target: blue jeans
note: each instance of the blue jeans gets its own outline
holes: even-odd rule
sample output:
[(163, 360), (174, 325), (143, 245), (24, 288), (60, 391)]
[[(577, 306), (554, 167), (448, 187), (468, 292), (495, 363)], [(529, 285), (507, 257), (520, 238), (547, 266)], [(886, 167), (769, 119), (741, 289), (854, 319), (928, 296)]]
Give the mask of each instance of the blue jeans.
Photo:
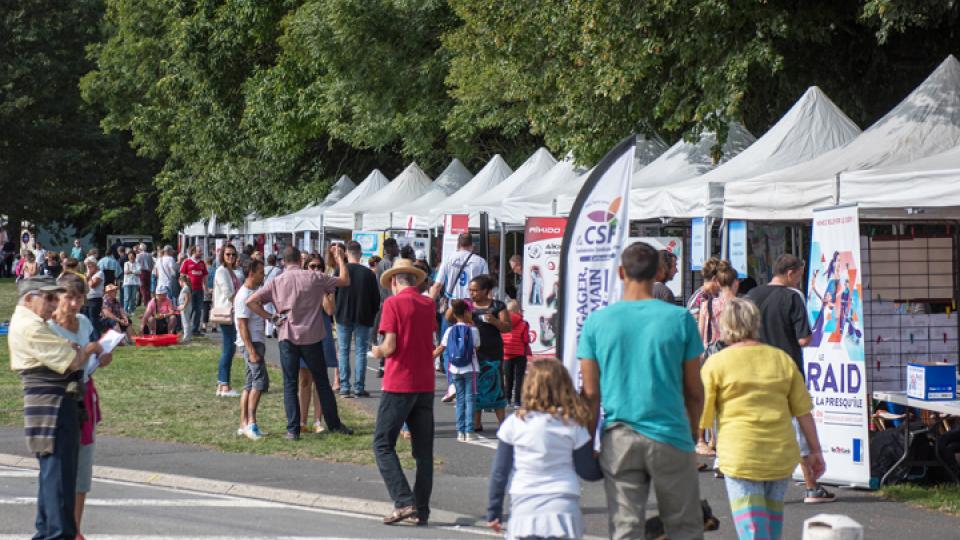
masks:
[(346, 324), (336, 323), (339, 367), (340, 377), (340, 393), (350, 393), (350, 354), (351, 336), (353, 341), (354, 365), (354, 392), (359, 393), (365, 390), (365, 374), (367, 366), (367, 348), (372, 327), (355, 324)]
[(137, 294), (139, 289), (139, 285), (126, 285), (123, 287), (124, 297), (124, 308), (127, 313), (132, 315), (135, 311), (137, 306)]
[(218, 368), (218, 384), (230, 386), (232, 361), (235, 353), (236, 347), (235, 343), (237, 336), (236, 327), (232, 324), (226, 325), (220, 324), (222, 342), (221, 353)]
[(303, 360), (313, 377), (323, 417), (329, 429), (335, 429), (342, 426), (338, 413), (337, 403), (329, 381), (324, 359), (322, 342), (305, 345), (297, 345), (288, 340), (281, 340), (279, 344), (280, 360), (283, 378), (283, 398), (285, 411), (287, 419), (287, 432), (299, 434), (301, 421), (298, 397), (300, 361)]
[(456, 390), (456, 398), (455, 409), (457, 429), (458, 433), (472, 433), (474, 430), (473, 420), (477, 395), (476, 384), (476, 373), (470, 372), (471, 373), (457, 374), (452, 375), (453, 383)]
[(191, 298), (190, 303), (192, 326), (192, 333), (197, 334), (200, 332), (201, 328), (204, 303), (204, 295), (203, 288), (199, 290), (191, 290)]
[(78, 402), (74, 399), (64, 396), (57, 416), (55, 440), (53, 454), (38, 456), (40, 468), (38, 486), (36, 525), (37, 533), (33, 536), (34, 540), (74, 538), (76, 534), (75, 512), (75, 500), (80, 440), (80, 418)]

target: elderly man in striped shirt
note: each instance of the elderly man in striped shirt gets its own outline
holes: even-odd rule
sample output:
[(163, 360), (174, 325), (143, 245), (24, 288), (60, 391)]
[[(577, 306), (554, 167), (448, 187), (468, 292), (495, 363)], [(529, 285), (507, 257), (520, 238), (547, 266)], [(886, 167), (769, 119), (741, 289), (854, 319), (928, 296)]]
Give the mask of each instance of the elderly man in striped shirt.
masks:
[(74, 513), (83, 388), (81, 367), (85, 365), (89, 355), (103, 353), (102, 346), (94, 341), (81, 351), (53, 332), (46, 323), (58, 305), (58, 293), (63, 291), (50, 276), (23, 279), (18, 285), (19, 301), (10, 324), (8, 342), (12, 369), (19, 372), (23, 381), (25, 432), (28, 449), (38, 457), (40, 466), (35, 539), (74, 538), (77, 532)]

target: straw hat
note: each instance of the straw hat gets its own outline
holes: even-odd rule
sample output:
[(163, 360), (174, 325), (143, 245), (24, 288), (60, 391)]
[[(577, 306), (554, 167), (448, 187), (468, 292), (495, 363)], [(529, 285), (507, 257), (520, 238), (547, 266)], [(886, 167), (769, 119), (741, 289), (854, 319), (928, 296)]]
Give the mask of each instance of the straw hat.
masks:
[(416, 281), (415, 286), (419, 286), (426, 278), (426, 273), (420, 269), (413, 266), (413, 261), (407, 259), (399, 258), (394, 261), (393, 266), (381, 275), (380, 282), (383, 287), (389, 289), (391, 285), (391, 281), (394, 276), (398, 274), (409, 274), (416, 277)]
[(106, 293), (113, 292), (118, 290), (118, 286), (114, 284), (108, 284), (104, 289), (104, 293)]

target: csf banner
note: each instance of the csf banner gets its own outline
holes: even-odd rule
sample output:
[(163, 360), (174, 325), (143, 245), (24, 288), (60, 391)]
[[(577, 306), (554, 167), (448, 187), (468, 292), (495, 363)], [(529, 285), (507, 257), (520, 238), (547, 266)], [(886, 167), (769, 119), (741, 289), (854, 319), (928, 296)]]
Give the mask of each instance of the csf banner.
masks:
[(869, 404), (864, 355), (862, 280), (858, 210), (856, 206), (847, 206), (814, 211), (808, 281), (807, 310), (811, 328), (811, 342), (804, 350), (805, 380), (814, 404), (813, 414), (826, 465), (824, 482), (865, 487), (870, 487), (869, 424)]
[(531, 329), (531, 352), (534, 357), (552, 356), (556, 354), (557, 343), (558, 309), (560, 283), (559, 279), (561, 250), (567, 219), (563, 217), (531, 217), (526, 220), (524, 239), (523, 284), (521, 301), (524, 317)]
[(632, 135), (622, 141), (602, 159), (579, 192), (569, 216), (563, 240), (560, 261), (560, 286), (558, 354), (575, 382), (579, 385), (579, 366), (576, 354), (577, 344), (584, 322), (589, 314), (617, 300), (622, 293), (622, 285), (618, 277), (620, 258), (628, 231), (628, 205), (636, 148), (636, 137)]

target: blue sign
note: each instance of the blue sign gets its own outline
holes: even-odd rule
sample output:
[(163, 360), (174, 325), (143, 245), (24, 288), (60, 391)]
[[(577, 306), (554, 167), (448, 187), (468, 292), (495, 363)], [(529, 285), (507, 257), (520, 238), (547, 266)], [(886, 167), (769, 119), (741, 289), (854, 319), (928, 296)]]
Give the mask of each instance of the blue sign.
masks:
[(729, 221), (728, 228), (728, 245), (729, 261), (738, 274), (738, 278), (743, 279), (748, 276), (747, 269), (748, 265), (747, 244), (747, 228), (746, 221), (742, 220)]
[(691, 237), (690, 264), (691, 270), (697, 271), (702, 270), (703, 264), (706, 258), (706, 223), (704, 218), (692, 218), (691, 223), (692, 230)]

